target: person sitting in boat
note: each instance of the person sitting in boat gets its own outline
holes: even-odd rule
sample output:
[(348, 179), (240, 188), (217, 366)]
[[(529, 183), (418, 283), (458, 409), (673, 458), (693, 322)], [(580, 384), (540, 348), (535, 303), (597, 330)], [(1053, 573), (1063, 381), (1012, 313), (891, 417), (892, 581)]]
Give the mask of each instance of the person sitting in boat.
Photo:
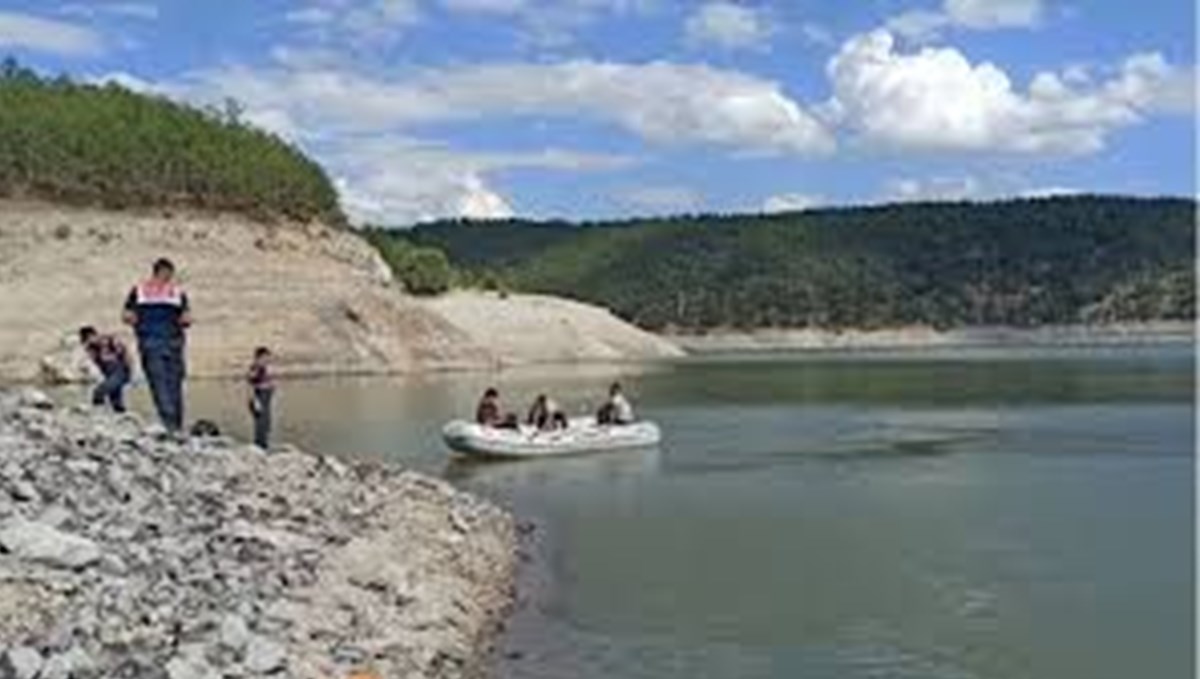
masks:
[(566, 415), (557, 404), (545, 394), (539, 394), (536, 398), (528, 413), (527, 424), (535, 427), (540, 430), (566, 429), (568, 425), (568, 420)]
[(476, 416), (477, 424), (488, 427), (517, 429), (517, 416), (512, 413), (505, 415), (502, 411), (500, 403), (498, 389), (491, 387), (486, 390), (477, 407)]
[(597, 422), (602, 425), (625, 425), (632, 424), (635, 418), (632, 406), (623, 393), (622, 385), (618, 382), (614, 382), (610, 387), (607, 402), (602, 406), (597, 414)]

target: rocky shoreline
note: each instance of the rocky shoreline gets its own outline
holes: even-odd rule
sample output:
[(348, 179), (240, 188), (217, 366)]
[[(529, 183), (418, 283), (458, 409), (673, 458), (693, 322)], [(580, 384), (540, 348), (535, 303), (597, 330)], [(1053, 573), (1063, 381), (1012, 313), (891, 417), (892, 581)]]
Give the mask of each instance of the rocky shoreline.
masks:
[(27, 679), (110, 677), (185, 679), (252, 677), (369, 677), (409, 679), (479, 676), (513, 599), (516, 535), (513, 519), (502, 510), (431, 478), (375, 465), (348, 466), (334, 459), (297, 452), (270, 454), (225, 438), (175, 440), (131, 415), (107, 415), (80, 407), (59, 408), (38, 391), (0, 391), (0, 676)]

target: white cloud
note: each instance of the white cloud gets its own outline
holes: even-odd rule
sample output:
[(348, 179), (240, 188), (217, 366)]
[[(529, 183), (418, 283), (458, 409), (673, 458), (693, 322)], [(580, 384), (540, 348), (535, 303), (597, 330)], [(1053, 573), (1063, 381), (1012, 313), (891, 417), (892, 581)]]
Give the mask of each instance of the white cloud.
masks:
[(1036, 25), (1041, 19), (1043, 11), (1042, 0), (945, 0), (943, 11), (956, 23), (969, 28), (982, 29), (1013, 27), (1026, 27)]
[(300, 60), (309, 67), (284, 66), (261, 69), (231, 66), (156, 86), (120, 73), (107, 79), (200, 104), (210, 104), (231, 96), (245, 106), (243, 118), (299, 143), (319, 158), (339, 180), (345, 207), (354, 219), (396, 224), (467, 213), (502, 215), (513, 209), (511, 200), (493, 185), (498, 174), (518, 167), (560, 172), (613, 171), (640, 161), (636, 158), (553, 149), (499, 153), (468, 152), (412, 138), (411, 131), (424, 125), (501, 116), (585, 118), (608, 122), (653, 143), (716, 146), (744, 152), (818, 153), (832, 143), (828, 133), (774, 84), (732, 71), (664, 63), (636, 65), (579, 61), (545, 65), (515, 64), (428, 70), (398, 81), (373, 78), (347, 67)]
[(304, 4), (286, 13), (285, 20), (304, 29), (304, 38), (310, 43), (335, 44), (350, 51), (360, 51), (392, 44), (406, 30), (419, 23), (421, 16), (418, 0), (308, 0)]
[(457, 216), (479, 220), (486, 219), (500, 219), (512, 217), (515, 213), (513, 208), (505, 198), (484, 186), (482, 179), (470, 174), (465, 185), (466, 190), (453, 213)]
[(519, 13), (529, 8), (529, 0), (440, 0), (443, 7), (448, 10), (458, 12), (510, 15)]
[[(563, 171), (612, 170), (627, 166), (635, 159), (554, 150), (506, 154), (471, 154), (412, 141), (383, 143), (375, 136), (423, 123), (491, 115), (590, 117), (609, 121), (647, 139), (664, 143), (710, 143), (750, 149), (810, 151), (828, 142), (823, 131), (810, 133), (799, 108), (768, 83), (726, 72), (665, 64), (640, 66), (571, 61), (557, 66), (510, 65), (427, 72), (408, 82), (380, 81), (342, 70), (283, 69), (265, 72), (234, 68), (203, 75), (176, 93), (202, 102), (232, 95), (247, 105), (246, 118), (295, 139), (311, 130), (307, 139), (339, 176), (344, 205), (355, 221), (404, 224), (445, 216), (503, 216), (512, 212), (512, 203), (489, 183), (495, 173), (518, 167)], [(310, 138), (319, 129), (326, 140)]]
[(704, 199), (700, 192), (691, 187), (678, 185), (651, 185), (631, 188), (621, 191), (617, 197), (623, 204), (644, 211), (661, 212), (679, 212), (697, 209), (703, 205)]
[(961, 201), (981, 198), (987, 195), (981, 182), (973, 176), (962, 176), (960, 177), (936, 177), (925, 179), (903, 178), (890, 180), (886, 185), (884, 199), (890, 201), (914, 202), (945, 201)]
[(111, 72), (98, 77), (85, 78), (88, 83), (102, 85), (112, 83), (123, 87), (134, 92), (150, 94), (163, 94), (162, 90), (156, 84), (126, 72)]
[(831, 30), (822, 24), (811, 22), (804, 22), (800, 27), (800, 32), (806, 41), (813, 45), (821, 47), (832, 47), (836, 46), (837, 42)]
[(1008, 28), (1027, 28), (1039, 25), (1044, 15), (1043, 0), (944, 0), (942, 7), (936, 11), (918, 9), (906, 12), (890, 19), (885, 23), (888, 29), (907, 39), (920, 42), (936, 39), (945, 28), (955, 27), (976, 30), (992, 30)]
[(1063, 186), (1043, 186), (1028, 189), (1021, 191), (1018, 195), (1023, 198), (1045, 198), (1078, 195), (1084, 192), (1079, 189)]
[(688, 17), (685, 23), (685, 31), (688, 41), (695, 45), (711, 44), (726, 49), (760, 49), (766, 47), (774, 29), (763, 11), (727, 0), (712, 0), (698, 7), (695, 12)]
[(792, 192), (771, 196), (764, 200), (760, 208), (762, 213), (777, 213), (803, 211), (817, 207), (825, 203), (824, 198), (818, 195)]
[(951, 25), (952, 21), (948, 15), (942, 12), (923, 10), (912, 10), (890, 18), (885, 23), (885, 28), (889, 31), (906, 39), (917, 42), (926, 42), (939, 37), (942, 30)]
[(1009, 198), (1046, 198), (1081, 194), (1080, 189), (1058, 185), (1031, 185), (1026, 178), (1018, 176), (988, 175), (981, 177), (969, 175), (937, 176), (922, 178), (896, 178), (886, 182), (881, 198), (886, 202), (943, 202), (993, 200)]
[(822, 153), (833, 149), (833, 137), (812, 115), (782, 92), (778, 84), (734, 71), (671, 63), (627, 64), (581, 60), (548, 64), (485, 65), (426, 71), (405, 80), (385, 80), (334, 67), (307, 69), (257, 69), (229, 67), (197, 74), (184, 86), (190, 97), (215, 102), (229, 95), (255, 108), (286, 110), (304, 119), (305, 126), (330, 132), (395, 129), (424, 123), (458, 121), (484, 117), (581, 118), (611, 123), (646, 140), (662, 144), (703, 144), (731, 148), (739, 152)]
[(306, 25), (320, 26), (332, 24), (336, 21), (336, 15), (332, 9), (318, 6), (308, 6), (288, 11), (285, 15), (285, 20), (292, 23)]
[(59, 9), (61, 14), (79, 16), (90, 18), (105, 14), (143, 20), (156, 20), (159, 16), (159, 10), (157, 6), (151, 3), (135, 2), (93, 2), (89, 4), (71, 4), (65, 5)]
[(826, 67), (835, 93), (825, 110), (829, 118), (855, 133), (865, 142), (886, 147), (911, 150), (995, 152), (1034, 154), (1079, 154), (1102, 150), (1110, 132), (1140, 122), (1145, 112), (1181, 110), (1187, 87), (1180, 72), (1157, 55), (1136, 55), (1124, 64), (1115, 79), (1088, 87), (1069, 84), (1065, 76), (1045, 71), (1035, 76), (1025, 93), (1015, 88), (1005, 72), (991, 63), (972, 64), (958, 49), (925, 47), (911, 52), (897, 51), (893, 35), (883, 29), (849, 39)]
[(76, 24), (14, 12), (0, 11), (0, 47), (5, 49), (14, 48), (56, 54), (66, 56), (95, 56), (104, 52), (104, 42), (99, 34), (88, 28)]
[(550, 149), (534, 152), (504, 153), (470, 153), (410, 138), (393, 136), (377, 137), (372, 135), (341, 140), (326, 154), (326, 161), (340, 177), (338, 183), (344, 206), (355, 223), (369, 222), (390, 225), (406, 225), (441, 217), (462, 216), (477, 218), (497, 218), (511, 216), (514, 210), (511, 201), (490, 183), (490, 175), (519, 167), (564, 171), (602, 171), (624, 167), (635, 161), (629, 158)]
[(1196, 69), (1171, 66), (1160, 53), (1142, 53), (1129, 56), (1121, 66), (1119, 76), (1105, 86), (1107, 96), (1124, 101), (1141, 111), (1148, 113), (1179, 114), (1189, 114), (1195, 110), (1197, 78)]
[(661, 0), (437, 0), (443, 9), (453, 12), (515, 19), (520, 27), (524, 42), (542, 48), (562, 47), (574, 41), (578, 30), (605, 16), (641, 15), (654, 10)]

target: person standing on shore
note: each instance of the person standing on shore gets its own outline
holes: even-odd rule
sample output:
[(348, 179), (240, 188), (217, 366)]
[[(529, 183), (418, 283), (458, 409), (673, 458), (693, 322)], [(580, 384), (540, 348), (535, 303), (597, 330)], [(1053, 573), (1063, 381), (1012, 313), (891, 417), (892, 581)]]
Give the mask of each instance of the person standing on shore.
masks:
[(265, 451), (269, 449), (269, 442), (272, 420), (272, 402), (275, 390), (273, 378), (270, 369), (271, 351), (266, 347), (259, 347), (255, 350), (253, 360), (247, 372), (247, 384), (249, 388), (248, 406), (252, 416), (254, 432), (254, 444)]
[(175, 266), (169, 259), (161, 258), (154, 263), (151, 277), (135, 286), (128, 294), (124, 307), (123, 320), (135, 329), (142, 368), (150, 388), (156, 410), (162, 423), (170, 432), (182, 432), (184, 419), (183, 382), (186, 375), (185, 352), (185, 331), (192, 324), (188, 298), (183, 289), (174, 282)]
[(124, 401), (124, 389), (130, 380), (131, 372), (128, 355), (125, 345), (112, 335), (100, 334), (93, 326), (85, 326), (79, 330), (79, 339), (89, 357), (102, 374), (102, 380), (92, 391), (92, 402), (94, 406), (103, 406), (106, 402), (110, 404), (114, 412), (121, 413), (127, 412)]

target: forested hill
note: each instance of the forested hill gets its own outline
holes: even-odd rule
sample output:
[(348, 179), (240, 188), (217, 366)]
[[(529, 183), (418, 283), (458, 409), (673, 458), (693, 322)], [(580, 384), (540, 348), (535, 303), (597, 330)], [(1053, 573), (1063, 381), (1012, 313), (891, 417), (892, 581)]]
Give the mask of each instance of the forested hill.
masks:
[(702, 216), (614, 223), (440, 222), (392, 233), (391, 237), (442, 249), (469, 278), (496, 278), (516, 289), (564, 295), (608, 306), (618, 314), (647, 328), (692, 330), (777, 327), (870, 328), (918, 324), (946, 327), (969, 325), (1025, 325), (1183, 319), (1195, 318), (1195, 202), (1191, 200), (1079, 196), (988, 203), (912, 204), (831, 209), (762, 216)]
[(9, 58), (0, 65), (0, 197), (36, 198), (57, 202), (115, 208), (177, 206), (236, 212), (259, 218), (320, 219), (337, 225), (344, 222), (335, 190), (320, 166), (277, 137), (241, 122), (237, 105), (230, 103), (222, 110), (198, 110), (162, 98), (136, 93), (114, 84), (99, 86), (74, 82), (65, 77), (46, 78)]

